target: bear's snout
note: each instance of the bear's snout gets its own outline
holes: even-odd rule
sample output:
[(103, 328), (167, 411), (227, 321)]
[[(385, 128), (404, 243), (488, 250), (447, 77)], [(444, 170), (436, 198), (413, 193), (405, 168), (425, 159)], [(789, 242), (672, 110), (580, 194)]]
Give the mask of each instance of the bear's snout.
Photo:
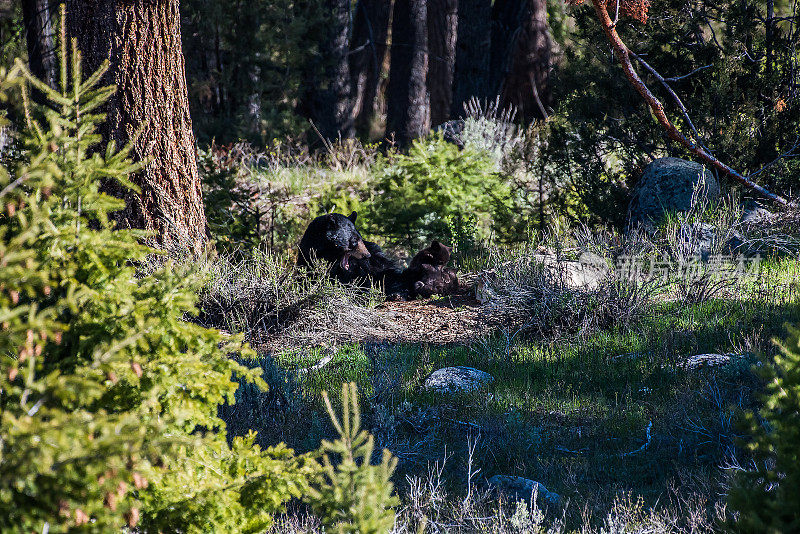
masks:
[(359, 240), (358, 244), (354, 250), (350, 251), (350, 253), (354, 258), (359, 259), (370, 258), (371, 255), (366, 246), (363, 240)]

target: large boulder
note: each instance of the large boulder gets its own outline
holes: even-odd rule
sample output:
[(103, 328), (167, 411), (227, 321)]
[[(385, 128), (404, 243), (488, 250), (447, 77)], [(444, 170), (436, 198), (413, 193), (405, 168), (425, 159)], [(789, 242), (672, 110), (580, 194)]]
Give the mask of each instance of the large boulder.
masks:
[(630, 228), (640, 225), (650, 226), (660, 221), (667, 212), (685, 212), (697, 205), (712, 202), (720, 198), (721, 193), (720, 184), (709, 170), (701, 164), (672, 157), (667, 157), (653, 160), (645, 169), (635, 188), (628, 215)]
[(454, 394), (467, 393), (481, 389), (494, 381), (494, 378), (488, 373), (470, 367), (459, 366), (442, 368), (435, 371), (425, 380), (424, 387), (429, 390), (438, 393), (447, 393)]

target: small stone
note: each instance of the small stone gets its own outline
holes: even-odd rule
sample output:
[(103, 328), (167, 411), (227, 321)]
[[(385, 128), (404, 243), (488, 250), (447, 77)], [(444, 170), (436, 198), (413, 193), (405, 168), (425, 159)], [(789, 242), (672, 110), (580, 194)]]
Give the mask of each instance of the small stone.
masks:
[(530, 501), (534, 492), (547, 503), (554, 505), (558, 505), (561, 499), (557, 493), (549, 491), (543, 484), (533, 480), (517, 476), (495, 475), (488, 480), (489, 486), (499, 492), (516, 500)]
[(488, 373), (469, 367), (457, 366), (459, 367), (449, 367), (436, 370), (425, 380), (424, 387), (438, 393), (466, 393), (478, 390), (493, 382), (494, 378)]

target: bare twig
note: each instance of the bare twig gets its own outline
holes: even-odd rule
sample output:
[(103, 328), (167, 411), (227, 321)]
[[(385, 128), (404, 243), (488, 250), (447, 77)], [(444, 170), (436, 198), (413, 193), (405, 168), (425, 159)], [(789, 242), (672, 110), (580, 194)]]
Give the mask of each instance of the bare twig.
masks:
[(620, 457), (625, 457), (637, 454), (644, 451), (650, 444), (651, 440), (652, 421), (650, 421), (646, 429), (646, 439), (644, 444), (639, 448), (633, 451), (621, 454)]
[(690, 117), (687, 110), (679, 97), (663, 77), (643, 59), (635, 53), (630, 51), (631, 56), (641, 63), (644, 68), (649, 72), (658, 80), (671, 96), (678, 107), (682, 115), (693, 132), (698, 143), (710, 154), (712, 154), (710, 150), (702, 143), (702, 138)]

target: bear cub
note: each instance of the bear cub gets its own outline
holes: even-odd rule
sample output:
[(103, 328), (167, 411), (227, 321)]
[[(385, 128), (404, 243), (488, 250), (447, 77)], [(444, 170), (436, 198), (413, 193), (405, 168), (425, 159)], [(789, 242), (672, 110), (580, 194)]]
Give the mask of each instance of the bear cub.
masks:
[(459, 282), (455, 270), (445, 267), (451, 258), (451, 249), (435, 239), (428, 247), (422, 250), (413, 258), (404, 274), (408, 285), (411, 298), (419, 296), (427, 298), (434, 294), (441, 295), (449, 295), (457, 292), (459, 288)]
[(357, 283), (363, 286), (376, 283), (382, 285), (389, 298), (405, 298), (407, 292), (401, 271), (395, 263), (385, 255), (377, 244), (363, 240), (355, 225), (358, 213), (354, 212), (348, 217), (335, 213), (319, 216), (312, 221), (300, 241), (297, 265), (303, 267), (311, 267), (313, 260), (324, 261), (328, 266), (330, 276), (345, 284)]

